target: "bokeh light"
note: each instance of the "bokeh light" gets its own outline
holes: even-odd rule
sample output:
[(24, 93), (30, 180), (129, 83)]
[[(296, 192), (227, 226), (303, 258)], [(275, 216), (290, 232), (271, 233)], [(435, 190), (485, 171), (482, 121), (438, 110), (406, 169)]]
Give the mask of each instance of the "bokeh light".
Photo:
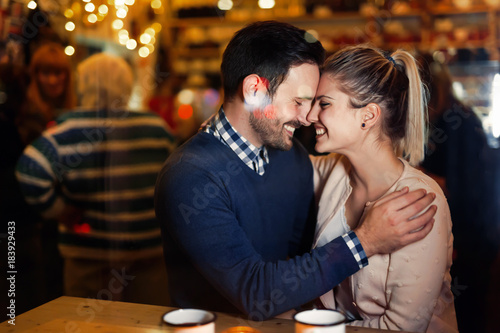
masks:
[(187, 104), (183, 104), (179, 106), (178, 113), (179, 118), (182, 119), (186, 120), (192, 117), (193, 115), (193, 108), (191, 105)]

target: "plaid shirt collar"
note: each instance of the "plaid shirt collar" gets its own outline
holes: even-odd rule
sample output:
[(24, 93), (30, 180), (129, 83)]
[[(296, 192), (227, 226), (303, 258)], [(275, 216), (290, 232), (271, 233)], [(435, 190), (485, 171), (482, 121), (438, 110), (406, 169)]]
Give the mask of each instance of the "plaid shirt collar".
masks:
[(265, 146), (258, 148), (252, 144), (246, 139), (238, 133), (230, 123), (226, 117), (222, 107), (219, 110), (206, 126), (203, 131), (212, 134), (224, 144), (233, 150), (246, 165), (260, 175), (263, 175), (265, 171), (265, 167), (269, 162), (268, 152)]

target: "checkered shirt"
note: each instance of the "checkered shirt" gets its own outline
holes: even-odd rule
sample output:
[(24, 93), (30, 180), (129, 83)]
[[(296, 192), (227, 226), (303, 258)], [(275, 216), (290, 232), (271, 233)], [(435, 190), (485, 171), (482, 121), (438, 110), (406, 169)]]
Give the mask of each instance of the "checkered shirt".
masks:
[(353, 231), (350, 231), (342, 236), (347, 245), (351, 251), (358, 264), (360, 269), (368, 265), (368, 259), (364, 250), (359, 240), (356, 235)]
[(204, 128), (204, 132), (212, 134), (227, 146), (231, 148), (246, 165), (260, 175), (263, 175), (265, 171), (265, 167), (269, 162), (268, 152), (265, 146), (257, 148), (235, 130), (229, 122), (224, 113), (222, 106), (220, 109)]

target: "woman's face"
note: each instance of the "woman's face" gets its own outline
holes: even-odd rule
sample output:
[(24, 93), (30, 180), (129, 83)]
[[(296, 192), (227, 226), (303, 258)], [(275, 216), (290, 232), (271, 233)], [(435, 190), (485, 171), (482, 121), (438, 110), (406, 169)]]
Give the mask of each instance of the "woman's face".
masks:
[(37, 76), (39, 87), (43, 95), (44, 96), (51, 99), (55, 99), (60, 97), (64, 94), (66, 85), (67, 78), (67, 74), (63, 69), (51, 68), (43, 68), (38, 71)]
[(321, 153), (328, 152), (344, 153), (355, 148), (361, 141), (360, 130), (362, 124), (360, 114), (360, 109), (353, 109), (349, 101), (349, 96), (339, 89), (339, 84), (330, 75), (326, 74), (321, 77), (317, 91), (314, 105), (308, 116), (308, 120), (313, 123), (316, 130), (316, 138), (317, 142), (315, 147), (316, 151)]

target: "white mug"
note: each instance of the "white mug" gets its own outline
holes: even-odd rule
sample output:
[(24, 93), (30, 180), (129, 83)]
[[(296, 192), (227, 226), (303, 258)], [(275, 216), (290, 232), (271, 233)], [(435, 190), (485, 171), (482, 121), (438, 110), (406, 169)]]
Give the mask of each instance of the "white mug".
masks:
[(196, 309), (178, 309), (165, 313), (163, 316), (163, 322), (172, 327), (173, 327), (174, 332), (191, 333), (215, 333), (215, 325), (216, 315), (213, 313), (208, 311)]
[(345, 325), (346, 317), (341, 313), (335, 310), (323, 309), (313, 309), (299, 312), (294, 315), (295, 327), (295, 333), (345, 333)]

